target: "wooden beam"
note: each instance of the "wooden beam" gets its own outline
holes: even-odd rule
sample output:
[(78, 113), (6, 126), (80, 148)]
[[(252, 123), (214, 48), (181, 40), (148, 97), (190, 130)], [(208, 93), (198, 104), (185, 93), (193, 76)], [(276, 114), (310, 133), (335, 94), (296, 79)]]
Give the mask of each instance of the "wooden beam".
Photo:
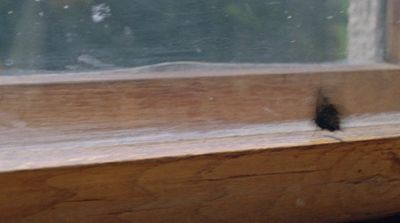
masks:
[(165, 158), (99, 165), (7, 172), (0, 174), (0, 222), (166, 222), (294, 222), (305, 223), (344, 222), (394, 214), (400, 212), (400, 137), (382, 140), (373, 140), (314, 146), (305, 146), (268, 150), (255, 150), (173, 158)]
[(362, 67), (331, 65), (319, 70), (298, 66), (296, 72), (291, 71), (295, 69), (280, 69), (269, 71), (265, 69), (255, 70), (240, 70), (236, 72), (228, 71), (231, 75), (216, 71), (204, 75), (200, 74), (193, 75), (189, 72), (165, 73), (166, 77), (162, 78), (159, 73), (142, 74), (138, 76), (122, 70), (117, 77), (113, 77), (113, 72), (95, 77), (91, 81), (81, 82), (86, 75), (61, 77), (47, 76), (34, 76), (35, 82), (30, 84), (31, 77), (0, 77), (0, 124), (4, 129), (15, 128), (23, 130), (41, 127), (63, 127), (86, 126), (87, 130), (100, 128), (119, 129), (133, 129), (146, 127), (175, 126), (181, 127), (214, 123), (226, 124), (239, 123), (248, 124), (277, 122), (295, 120), (311, 120), (314, 114), (316, 90), (322, 88), (335, 104), (341, 107), (341, 111), (345, 116), (358, 114), (400, 111), (400, 105), (397, 101), (400, 94), (400, 70), (397, 66), (387, 65), (374, 65)]

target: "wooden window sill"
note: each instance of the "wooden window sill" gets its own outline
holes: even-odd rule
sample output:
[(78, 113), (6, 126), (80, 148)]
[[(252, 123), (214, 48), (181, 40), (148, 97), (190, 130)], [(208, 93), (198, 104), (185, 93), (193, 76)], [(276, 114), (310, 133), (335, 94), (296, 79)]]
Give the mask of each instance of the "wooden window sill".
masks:
[[(94, 74), (0, 77), (0, 177), (2, 184), (0, 188), (0, 219), (9, 222), (51, 222), (65, 220), (65, 216), (79, 221), (92, 222), (117, 222), (130, 221), (147, 222), (184, 221), (201, 222), (292, 222), (294, 218), (299, 222), (336, 222), (366, 219), (398, 213), (400, 205), (400, 177), (399, 173), (400, 147), (400, 104), (396, 103), (400, 94), (400, 69), (397, 65), (380, 64), (360, 66), (338, 65), (304, 66), (300, 65), (252, 68), (221, 65), (202, 73), (204, 64), (198, 64), (190, 71), (185, 64), (181, 70), (169, 70), (169, 65), (162, 67), (116, 71)], [(333, 102), (338, 105), (344, 116), (343, 131), (333, 133), (317, 130), (312, 121), (315, 104), (315, 92), (320, 88), (326, 90)]]
[[(213, 136), (209, 137), (207, 132), (177, 133), (172, 140), (161, 135), (153, 135), (139, 143), (123, 144), (124, 139), (135, 139), (116, 134), (114, 141), (107, 145), (107, 137), (114, 137), (105, 132), (90, 139), (71, 140), (67, 142), (40, 143), (14, 148), (4, 146), (0, 153), (2, 168), (0, 194), (0, 215), (4, 221), (25, 222), (49, 222), (62, 220), (67, 216), (83, 222), (137, 221), (148, 222), (182, 221), (233, 222), (267, 222), (291, 222), (295, 219), (299, 222), (345, 222), (385, 216), (398, 213), (400, 190), (400, 150), (399, 123), (352, 127), (334, 134), (314, 130), (304, 122), (281, 124), (282, 131), (278, 133), (268, 133), (269, 129), (277, 130), (274, 124), (267, 126), (243, 126), (220, 130), (212, 130)], [(299, 131), (285, 131), (296, 125)], [(385, 115), (385, 120), (399, 115)]]
[(185, 130), (175, 127), (112, 130), (102, 129), (87, 133), (85, 129), (51, 128), (29, 129), (23, 131), (19, 130), (2, 130), (0, 138), (0, 171), (2, 172), (87, 165), (103, 164), (117, 162), (132, 162), (151, 159), (192, 156), (223, 153), (248, 152), (256, 150), (271, 150), (298, 147), (308, 147), (325, 144), (346, 144), (360, 141), (391, 140), (400, 137), (400, 113), (384, 113), (376, 115), (365, 115), (361, 117), (351, 117), (343, 120), (344, 131), (333, 132), (321, 131), (310, 121), (297, 121), (266, 124), (252, 124), (244, 125), (240, 124), (220, 125), (216, 124), (189, 128)]

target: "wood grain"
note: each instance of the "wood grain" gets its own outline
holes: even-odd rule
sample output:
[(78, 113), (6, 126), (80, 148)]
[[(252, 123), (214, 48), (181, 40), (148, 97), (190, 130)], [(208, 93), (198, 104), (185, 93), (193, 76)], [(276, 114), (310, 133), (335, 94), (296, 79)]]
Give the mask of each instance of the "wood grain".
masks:
[(220, 125), (197, 127), (184, 130), (177, 130), (169, 128), (141, 129), (130, 129), (113, 131), (107, 130), (100, 130), (88, 133), (84, 130), (58, 129), (34, 129), (30, 131), (22, 132), (17, 130), (1, 131), (0, 136), (0, 172), (84, 165), (103, 164), (114, 162), (125, 162), (172, 157), (194, 156), (210, 154), (249, 151), (247, 150), (288, 148), (298, 146), (316, 146), (326, 144), (395, 138), (400, 136), (400, 113), (350, 117), (342, 120), (342, 131), (332, 133), (324, 131), (317, 130), (311, 121), (300, 121), (269, 124), (243, 125)]
[[(338, 222), (393, 214), (400, 211), (400, 157), (400, 126), (399, 122), (400, 70), (396, 65), (377, 64), (366, 67), (344, 66), (323, 66), (324, 69), (305, 67), (252, 70), (200, 72), (191, 73), (185, 69), (179, 72), (150, 72), (147, 76), (126, 70), (106, 73), (92, 78), (88, 76), (38, 76), (0, 77), (0, 222), (294, 222)], [(316, 92), (321, 87), (344, 115), (344, 132), (332, 133), (317, 131), (312, 123)]]
[(397, 103), (400, 93), (400, 69), (394, 66), (383, 67), (378, 65), (363, 69), (328, 69), (310, 72), (306, 71), (294, 73), (277, 72), (273, 74), (263, 73), (240, 75), (193, 76), (189, 75), (153, 79), (144, 75), (138, 78), (75, 83), (73, 77), (63, 78), (61, 82), (26, 84), (19, 78), (21, 84), (0, 84), (0, 126), (4, 128), (26, 128), (76, 126), (86, 126), (88, 130), (102, 128), (119, 129), (168, 126), (189, 126), (216, 123), (241, 123), (245, 124), (278, 122), (292, 120), (312, 119), (314, 114), (316, 89), (322, 88), (335, 104), (341, 107), (344, 115), (400, 111), (400, 103)]
[(277, 149), (273, 150), (257, 150), (175, 158), (168, 158), (99, 165), (0, 173), (0, 222), (238, 222), (305, 222), (336, 222), (365, 219), (373, 217), (389, 215), (400, 212), (400, 137), (391, 139)]

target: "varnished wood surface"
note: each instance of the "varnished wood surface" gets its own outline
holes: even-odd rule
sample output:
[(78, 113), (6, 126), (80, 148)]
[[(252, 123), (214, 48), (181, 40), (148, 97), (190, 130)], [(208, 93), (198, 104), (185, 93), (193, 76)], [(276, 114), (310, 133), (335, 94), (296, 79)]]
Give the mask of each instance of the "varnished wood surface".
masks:
[(288, 148), (298, 146), (316, 146), (326, 144), (395, 138), (400, 136), (400, 112), (376, 115), (356, 116), (348, 118), (342, 120), (342, 130), (334, 133), (318, 130), (311, 120), (266, 124), (244, 125), (239, 124), (199, 126), (183, 129), (179, 127), (114, 130), (100, 129), (90, 132), (85, 131), (84, 125), (81, 129), (60, 128), (54, 129), (34, 129), (25, 131), (15, 130), (4, 130), (0, 132), (0, 172), (70, 166), (99, 164), (117, 162), (124, 162), (171, 157), (176, 157), (223, 153), (262, 149), (271, 149)]
[(72, 135), (53, 133), (54, 140), (50, 142), (40, 134), (26, 141), (16, 136), (5, 144), (3, 137), (0, 152), (0, 222), (268, 222), (281, 223), (292, 222), (306, 223), (343, 222), (386, 216), (400, 212), (400, 134), (399, 113), (349, 118), (343, 124), (343, 131), (332, 133), (317, 130), (308, 122), (294, 122), (266, 125), (231, 126), (227, 129), (198, 129), (194, 132), (181, 132), (165, 131), (171, 135), (151, 135), (151, 131), (144, 132), (145, 138), (126, 132), (99, 132), (97, 136), (80, 134)]
[[(365, 68), (352, 68), (348, 66), (341, 69), (335, 68), (316, 71), (299, 70), (295, 73), (286, 73), (282, 71), (273, 73), (248, 73), (229, 71), (233, 75), (201, 76), (192, 76), (181, 72), (175, 73), (175, 77), (165, 78), (151, 78), (152, 74), (148, 77), (144, 74), (139, 76), (127, 73), (119, 74), (132, 77), (129, 80), (121, 79), (75, 83), (73, 77), (64, 77), (53, 83), (24, 84), (20, 76), (21, 84), (7, 83), (5, 76), (0, 87), (0, 128), (37, 128), (41, 127), (86, 126), (86, 131), (97, 128), (120, 129), (132, 129), (148, 127), (173, 126), (185, 126), (220, 123), (225, 124), (239, 123), (246, 124), (278, 122), (292, 120), (313, 119), (316, 90), (322, 88), (333, 103), (339, 106), (344, 116), (348, 115), (400, 111), (400, 103), (396, 103), (400, 95), (400, 70), (395, 66), (376, 65)], [(113, 77), (112, 72), (102, 78)]]
[(341, 72), (354, 72), (390, 70), (398, 70), (399, 66), (395, 64), (385, 63), (353, 64), (349, 64), (344, 62), (336, 63), (314, 63), (309, 64), (283, 63), (262, 64), (242, 63), (218, 63), (196, 62), (170, 62), (132, 68), (85, 72), (50, 73), (44, 70), (40, 75), (37, 70), (34, 75), (8, 75), (0, 76), (0, 85), (40, 85), (74, 83), (112, 82), (119, 81), (142, 80), (167, 79), (187, 79), (213, 77), (227, 77), (249, 75), (256, 75), (303, 74), (318, 73)]
[(400, 137), (391, 139), (364, 141), (313, 146), (305, 146), (267, 150), (256, 150), (174, 158), (169, 158), (100, 165), (0, 173), (0, 222), (238, 222), (295, 222), (302, 223), (351, 221), (393, 214), (400, 212)]
[[(340, 66), (335, 68), (327, 66), (323, 69), (297, 67), (283, 72), (282, 67), (267, 71), (241, 70), (232, 74), (232, 70), (216, 71), (217, 76), (186, 73), (186, 69), (176, 72), (151, 73), (147, 76), (116, 70), (116, 77), (101, 73), (97, 78), (65, 76), (34, 79), (30, 77), (0, 77), (0, 222), (294, 222), (333, 222), (354, 220), (397, 213), (400, 209), (399, 160), (400, 130), (399, 119), (400, 71), (397, 66), (381, 64), (364, 67)], [(344, 131), (335, 133), (318, 131), (312, 124), (316, 90), (322, 88), (343, 114)]]

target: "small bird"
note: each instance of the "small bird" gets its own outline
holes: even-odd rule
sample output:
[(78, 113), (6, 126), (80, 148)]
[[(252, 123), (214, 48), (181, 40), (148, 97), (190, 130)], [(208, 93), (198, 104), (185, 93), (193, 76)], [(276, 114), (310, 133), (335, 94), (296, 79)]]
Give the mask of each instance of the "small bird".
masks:
[(335, 105), (331, 104), (329, 100), (329, 98), (324, 95), (323, 94), (321, 90), (319, 90), (317, 94), (317, 98), (315, 114), (314, 121), (318, 127), (319, 127), (324, 130), (325, 129), (333, 132), (341, 129), (340, 126), (340, 114)]

